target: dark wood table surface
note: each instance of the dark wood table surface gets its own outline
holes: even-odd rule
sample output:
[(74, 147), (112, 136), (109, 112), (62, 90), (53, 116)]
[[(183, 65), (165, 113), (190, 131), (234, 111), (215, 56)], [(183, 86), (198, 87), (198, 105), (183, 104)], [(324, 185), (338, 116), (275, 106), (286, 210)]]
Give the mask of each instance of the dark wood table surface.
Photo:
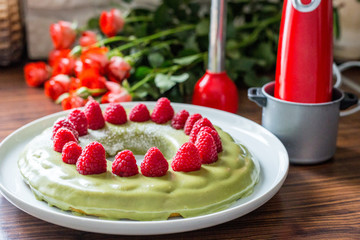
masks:
[[(256, 210), (240, 218), (209, 228), (188, 232), (165, 235), (151, 236), (155, 239), (285, 239), (356, 239), (360, 239), (360, 112), (340, 119), (336, 155), (324, 164), (301, 166), (290, 165), (288, 176), (283, 186), (273, 198)], [(61, 110), (60, 106), (53, 103), (43, 94), (43, 89), (26, 87), (23, 77), (22, 66), (21, 64), (0, 69), (0, 142), (11, 133), (25, 124), (44, 116)], [(91, 233), (66, 228), (43, 221), (31, 216), (15, 207), (0, 194), (0, 239), (148, 239), (148, 236), (120, 236)], [(259, 123), (261, 122), (261, 108), (247, 99), (246, 89), (240, 89), (240, 105), (238, 114)], [(360, 83), (360, 71), (354, 71), (350, 76)]]

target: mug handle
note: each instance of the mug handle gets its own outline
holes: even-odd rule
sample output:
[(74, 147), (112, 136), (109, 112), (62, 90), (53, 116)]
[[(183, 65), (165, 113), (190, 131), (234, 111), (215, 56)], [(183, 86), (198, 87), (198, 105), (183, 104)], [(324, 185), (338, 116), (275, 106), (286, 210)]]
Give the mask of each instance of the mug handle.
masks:
[(341, 73), (338, 66), (334, 63), (333, 64), (333, 75), (335, 75), (336, 79), (336, 81), (333, 87), (338, 88), (339, 88), (342, 83), (342, 78)]
[(266, 107), (267, 103), (267, 99), (265, 95), (262, 93), (261, 88), (257, 87), (252, 87), (248, 89), (248, 97), (251, 101), (255, 102), (258, 106), (262, 107)]
[[(344, 92), (344, 97), (340, 103), (340, 111), (341, 109), (340, 115), (341, 117), (350, 115), (360, 110), (360, 103), (358, 98), (355, 94), (346, 92)], [(345, 111), (342, 111), (352, 106), (356, 105), (357, 104), (358, 106), (349, 110)]]
[[(360, 101), (359, 101), (357, 96), (351, 93), (344, 93), (344, 99), (341, 101), (340, 106), (340, 110), (344, 110), (356, 104), (359, 105), (349, 110), (339, 112), (341, 117), (350, 115), (359, 111), (360, 111)], [(341, 76), (341, 72), (353, 67), (360, 67), (360, 62), (358, 61), (350, 61), (342, 64), (338, 66), (334, 63), (333, 66), (333, 71), (336, 76), (337, 81), (336, 82), (334, 86), (334, 87), (339, 88), (343, 81)], [(344, 82), (346, 82), (345, 79)]]

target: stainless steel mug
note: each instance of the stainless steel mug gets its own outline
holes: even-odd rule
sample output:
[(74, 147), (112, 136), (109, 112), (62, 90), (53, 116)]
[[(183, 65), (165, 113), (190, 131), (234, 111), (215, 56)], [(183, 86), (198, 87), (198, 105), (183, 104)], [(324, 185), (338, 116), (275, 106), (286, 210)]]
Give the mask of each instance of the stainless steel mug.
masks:
[(336, 88), (333, 88), (332, 95), (332, 99), (330, 102), (310, 104), (306, 103), (300, 103), (285, 101), (274, 97), (275, 82), (272, 82), (265, 85), (261, 88), (250, 88), (248, 91), (248, 98), (262, 107), (262, 125), (280, 139), (287, 149), (291, 163), (298, 164), (313, 164), (322, 162), (328, 160), (335, 154), (338, 126), (340, 111), (352, 106), (358, 102), (357, 96), (349, 93), (345, 94)]

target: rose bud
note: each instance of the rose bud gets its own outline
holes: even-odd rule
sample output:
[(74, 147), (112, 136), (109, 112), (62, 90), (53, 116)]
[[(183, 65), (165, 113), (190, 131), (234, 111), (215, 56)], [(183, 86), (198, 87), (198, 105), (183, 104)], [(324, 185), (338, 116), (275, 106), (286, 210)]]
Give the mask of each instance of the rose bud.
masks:
[(58, 22), (50, 25), (50, 33), (53, 44), (56, 49), (65, 49), (70, 48), (75, 41), (76, 37), (76, 33), (72, 26), (71, 22), (64, 21), (60, 21)]
[(24, 70), (24, 74), (25, 80), (28, 86), (32, 87), (36, 87), (40, 86), (49, 78), (50, 74), (50, 67), (44, 62), (33, 62), (25, 65)]
[(101, 31), (108, 37), (112, 37), (116, 35), (117, 33), (123, 29), (124, 24), (124, 20), (122, 16), (120, 11), (117, 9), (113, 9), (108, 12), (104, 11), (103, 11), (100, 16), (99, 23)]
[(130, 64), (127, 62), (121, 57), (117, 56), (113, 56), (110, 60), (109, 64), (107, 66), (106, 70), (107, 76), (110, 81), (117, 82), (121, 83), (122, 81), (130, 76), (130, 72), (131, 68)]

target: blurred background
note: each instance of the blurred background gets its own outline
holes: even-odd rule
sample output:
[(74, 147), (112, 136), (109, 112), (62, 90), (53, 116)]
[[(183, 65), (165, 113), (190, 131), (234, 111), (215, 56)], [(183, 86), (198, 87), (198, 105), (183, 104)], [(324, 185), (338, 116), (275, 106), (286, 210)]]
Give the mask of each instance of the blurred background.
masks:
[[(46, 60), (49, 53), (53, 48), (49, 32), (50, 24), (62, 20), (74, 22), (81, 26), (86, 25), (89, 20), (103, 11), (120, 6), (125, 11), (135, 8), (144, 8), (155, 12), (163, 2), (159, 0), (141, 0), (127, 1), (105, 0), (101, 1), (96, 0), (0, 0), (0, 64), (2, 68), (26, 61)], [(281, 17), (282, 1), (272, 0), (236, 0), (228, 2), (227, 56), (227, 66), (230, 77), (240, 84), (244, 83), (248, 86), (260, 86), (271, 80), (275, 67), (278, 34)], [(360, 59), (360, 2), (356, 0), (333, 0), (334, 12), (334, 59), (338, 62)], [(211, 2), (206, 0), (198, 1), (177, 1), (170, 2), (182, 2), (187, 5), (196, 2), (200, 6), (199, 11), (205, 21), (199, 20), (199, 24), (208, 24), (208, 13)], [(195, 44), (189, 41), (204, 41), (205, 37), (194, 39), (189, 39), (188, 45)], [(204, 34), (209, 33), (205, 30)]]

